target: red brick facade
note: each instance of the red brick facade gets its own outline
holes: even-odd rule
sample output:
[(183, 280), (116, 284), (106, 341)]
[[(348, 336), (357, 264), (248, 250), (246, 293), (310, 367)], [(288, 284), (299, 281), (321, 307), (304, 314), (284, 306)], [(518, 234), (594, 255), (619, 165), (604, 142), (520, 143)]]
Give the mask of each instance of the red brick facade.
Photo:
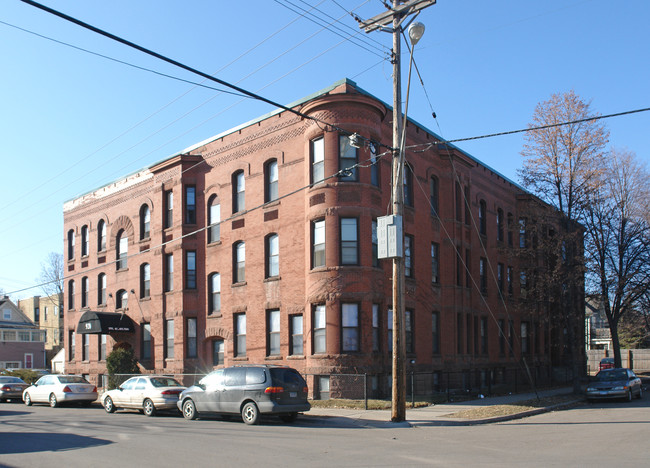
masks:
[[(65, 335), (68, 360), (65, 371), (96, 375), (106, 373), (98, 335), (90, 335), (84, 352), (81, 335), (74, 333), (85, 309), (124, 312), (136, 323), (136, 334), (112, 334), (107, 341), (107, 353), (117, 341), (132, 345), (144, 369), (168, 373), (196, 373), (214, 368), (214, 341), (223, 340), (225, 365), (247, 362), (288, 364), (307, 374), (366, 373), (377, 378), (379, 388), (384, 388), (392, 365), (389, 349), (388, 310), (391, 306), (391, 262), (383, 259), (373, 267), (372, 221), (388, 213), (390, 202), (391, 155), (381, 148), (375, 165), (370, 164), (370, 147), (357, 150), (356, 182), (335, 177), (310, 185), (320, 155), (317, 140), (323, 138), (323, 173), (326, 177), (340, 170), (340, 137), (355, 132), (366, 138), (391, 145), (391, 109), (346, 80), (295, 106), (302, 113), (320, 119), (320, 123), (279, 111), (215, 137), (166, 160), (67, 203), (64, 209), (66, 259), (72, 249), (66, 268)], [(407, 275), (405, 305), (413, 323), (407, 340), (409, 371), (484, 371), (488, 373), (515, 366), (521, 357), (522, 342), (531, 365), (546, 366), (549, 362), (549, 334), (546, 318), (510, 306), (519, 297), (519, 273), (513, 249), (518, 248), (518, 213), (529, 198), (519, 187), (456, 148), (436, 144), (436, 136), (410, 121), (407, 133), (407, 159), (409, 165), (404, 230), (410, 241), (411, 274)], [(324, 220), (324, 266), (313, 266), (316, 223)], [(211, 215), (209, 205), (220, 205), (219, 241), (213, 241), (206, 226)], [(279, 199), (266, 203), (270, 188), (269, 161), (276, 160)], [(210, 310), (212, 273), (220, 273), (220, 310)], [(237, 281), (233, 272), (237, 262), (238, 244), (243, 242), (245, 255), (244, 279)], [(117, 270), (119, 236), (127, 235), (127, 266)], [(245, 207), (234, 213), (239, 170), (243, 172)], [(173, 320), (173, 358), (167, 349), (166, 320)], [(173, 192), (173, 213), (170, 228), (164, 225), (169, 191)], [(106, 250), (98, 250), (98, 222), (106, 225)], [(143, 324), (151, 324), (150, 360), (143, 341)], [(150, 265), (149, 294), (143, 293), (142, 264)], [(144, 205), (150, 210), (149, 234), (141, 238)], [(432, 248), (438, 248), (438, 278), (433, 279)], [(498, 297), (497, 270), (501, 268), (505, 302)], [(325, 307), (324, 337), (315, 316)], [(99, 274), (106, 274), (104, 300), (99, 290)], [(245, 315), (245, 338), (234, 325)], [(292, 333), (292, 323), (298, 325), (302, 316), (302, 337)], [(268, 264), (269, 256), (279, 260), (278, 275)], [(125, 308), (117, 292), (124, 291), (129, 300)], [(76, 334), (74, 356), (70, 355), (71, 334)], [(195, 210), (188, 196), (188, 188), (195, 191)], [(508, 295), (507, 272), (511, 272), (512, 293)], [(273, 250), (271, 235), (277, 235), (279, 249)], [(438, 323), (437, 335), (433, 332), (434, 313)], [(499, 325), (503, 326), (506, 338), (499, 338)], [(511, 334), (514, 353), (507, 350)], [(168, 271), (167, 261), (173, 261), (173, 273)], [(378, 313), (373, 324), (373, 307)]]

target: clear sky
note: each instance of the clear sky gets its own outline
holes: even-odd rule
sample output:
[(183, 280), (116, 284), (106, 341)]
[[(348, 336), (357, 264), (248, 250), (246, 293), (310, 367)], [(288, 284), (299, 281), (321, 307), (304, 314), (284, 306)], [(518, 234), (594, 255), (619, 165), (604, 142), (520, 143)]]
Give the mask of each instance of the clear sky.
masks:
[[(268, 105), (159, 75), (164, 74), (199, 83), (203, 79), (91, 32), (16, 0), (2, 0), (0, 7), (0, 154), (2, 181), (0, 185), (0, 289), (15, 299), (44, 294), (35, 281), (49, 252), (64, 252), (63, 202), (146, 167), (203, 140), (274, 110)], [(650, 39), (648, 35), (649, 0), (546, 0), (440, 0), (417, 17), (426, 25), (426, 33), (416, 48), (415, 59), (425, 85), (413, 81), (408, 116), (447, 140), (526, 128), (539, 101), (572, 89), (590, 103), (594, 111), (603, 115), (650, 107)], [(123, 0), (97, 1), (40, 0), (48, 6), (279, 103), (289, 104), (347, 77), (386, 103), (392, 103), (392, 67), (387, 58), (393, 40), (388, 32), (362, 33), (347, 9), (366, 19), (386, 10), (380, 0), (182, 0)], [(457, 144), (463, 149), (515, 182), (524, 138), (519, 134)], [(610, 131), (610, 146), (627, 149), (649, 162), (650, 111), (604, 120)]]

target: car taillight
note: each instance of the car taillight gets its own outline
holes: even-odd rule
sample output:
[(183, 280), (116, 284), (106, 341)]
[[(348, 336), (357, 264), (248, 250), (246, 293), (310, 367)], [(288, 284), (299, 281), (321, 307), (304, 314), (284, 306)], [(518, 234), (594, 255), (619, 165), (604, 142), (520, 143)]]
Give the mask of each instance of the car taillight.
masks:
[(308, 386), (306, 386), (303, 388), (303, 392), (307, 394), (308, 392)]
[(268, 394), (284, 393), (284, 388), (282, 387), (268, 387), (265, 389), (265, 393)]
[(5, 385), (1, 387), (1, 390), (5, 391), (9, 391), (10, 389), (11, 388), (7, 385)]
[(97, 387), (95, 386), (92, 391), (92, 392), (97, 393)]
[(63, 389), (63, 392), (66, 393), (71, 393), (72, 391), (70, 387), (69, 386), (65, 386)]
[(181, 390), (166, 390), (161, 392), (162, 395), (177, 395), (181, 393)]

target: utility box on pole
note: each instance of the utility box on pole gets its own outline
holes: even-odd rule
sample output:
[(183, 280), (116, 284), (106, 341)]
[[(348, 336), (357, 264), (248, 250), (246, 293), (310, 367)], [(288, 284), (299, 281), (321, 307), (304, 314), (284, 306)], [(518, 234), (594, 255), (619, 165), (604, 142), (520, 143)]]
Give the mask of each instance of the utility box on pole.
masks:
[(390, 215), (377, 218), (378, 259), (389, 258), (399, 258), (403, 257), (403, 250), (402, 217), (397, 215)]

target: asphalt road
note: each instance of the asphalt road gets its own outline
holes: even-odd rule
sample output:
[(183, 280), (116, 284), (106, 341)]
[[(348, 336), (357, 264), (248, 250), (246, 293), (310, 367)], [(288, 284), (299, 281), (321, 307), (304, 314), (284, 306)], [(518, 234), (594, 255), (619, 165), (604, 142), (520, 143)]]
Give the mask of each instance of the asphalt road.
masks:
[(293, 424), (285, 424), (276, 419), (269, 419), (257, 426), (246, 426), (238, 418), (231, 421), (216, 419), (188, 421), (177, 415), (165, 415), (149, 418), (136, 412), (105, 413), (101, 408), (26, 406), (19, 403), (0, 403), (0, 465), (10, 467), (87, 467), (286, 466), (445, 466), (608, 466), (647, 466), (650, 455), (650, 398), (647, 394), (643, 399), (630, 402), (601, 402), (504, 423), (475, 426), (427, 426), (409, 427), (404, 424), (387, 427), (360, 427), (342, 418), (301, 417)]

